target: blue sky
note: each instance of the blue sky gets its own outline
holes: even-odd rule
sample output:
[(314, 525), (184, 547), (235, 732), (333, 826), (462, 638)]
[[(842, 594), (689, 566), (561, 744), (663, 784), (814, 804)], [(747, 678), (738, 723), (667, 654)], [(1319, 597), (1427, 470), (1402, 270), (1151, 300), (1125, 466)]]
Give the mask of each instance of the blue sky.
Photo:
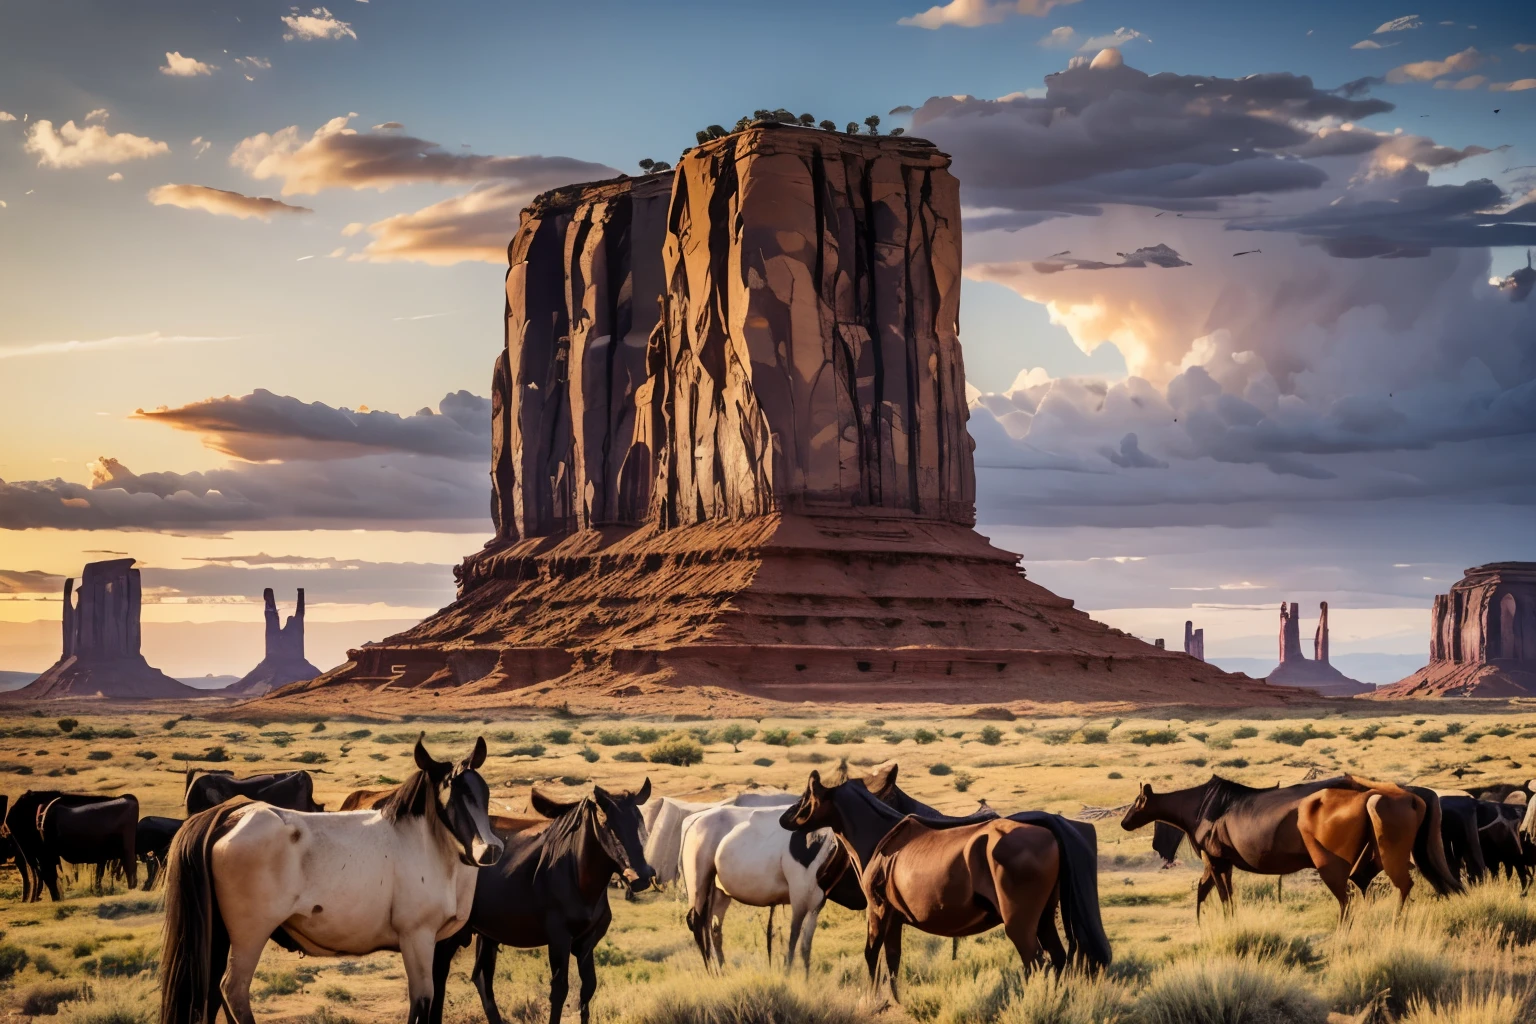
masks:
[[(76, 573), (92, 551), (130, 549), (166, 575), (150, 622), (260, 620), (258, 579), (220, 576), (216, 595), (175, 574), (232, 554), (364, 560), (371, 565), (444, 564), (479, 545), (479, 465), (426, 466), (420, 451), (349, 460), (348, 473), (389, 469), (392, 488), (425, 496), (369, 519), (319, 515), (283, 490), (341, 474), (295, 443), (265, 467), (233, 459), (203, 410), (156, 421), (134, 412), (266, 391), (337, 410), (412, 413), (460, 390), (482, 396), (501, 337), (501, 274), (483, 239), (510, 238), (522, 197), (561, 180), (549, 160), (511, 184), (501, 205), (475, 216), (479, 255), (429, 257), (379, 224), (481, 193), (473, 180), (405, 176), (383, 187), (340, 172), (307, 191), (288, 157), (334, 117), (363, 134), (426, 140), (450, 156), (563, 158), (573, 165), (634, 171), (638, 158), (673, 159), (700, 127), (776, 105), (844, 122), (876, 113), (948, 148), (970, 212), (962, 334), (971, 384), (994, 397), (975, 410), (984, 530), (1038, 562), (1037, 578), (1141, 633), (1173, 634), (1200, 593), (1169, 588), (1245, 583), (1252, 604), (1333, 599), (1335, 631), (1348, 628), (1351, 603), (1371, 625), (1359, 642), (1404, 655), (1418, 649), (1429, 598), (1475, 560), (1534, 557), (1529, 489), (1510, 483), (1529, 469), (1535, 336), (1529, 307), (1493, 285), (1523, 265), (1530, 218), (1509, 225), (1497, 249), (1465, 243), (1468, 217), (1392, 227), (1436, 242), (1409, 260), (1334, 256), (1382, 223), (1330, 226), (1325, 217), (1375, 201), (1400, 209), (1428, 188), (1488, 180), (1500, 199), (1480, 213), (1507, 215), (1535, 185), (1536, 13), (1529, 4), (993, 2), (957, 0), (941, 28), (899, 23), (923, 14), (919, 3), (506, 3), (337, 0), (329, 4), (11, 0), (0, 13), (0, 126), (0, 481), (0, 572)], [(1030, 179), (1031, 161), (1072, 158), (1056, 141), (1145, 88), (1129, 78), (1037, 139), (1027, 129), (1048, 79), (1113, 38), (1127, 68), (1230, 81), (1261, 73), (1311, 77), (1314, 113), (1346, 83), (1374, 78), (1350, 96), (1394, 105), (1350, 127), (1383, 136), (1373, 152), (1345, 157), (1287, 149), (1284, 167), (1315, 166), (1321, 184), (1202, 197), (1204, 213), (1170, 199), (1155, 177), (1207, 159), (1150, 148), (1110, 172), (1086, 162), (1071, 186), (1097, 197), (1064, 213), (1060, 195)], [(88, 487), (103, 455), (140, 474), (232, 473), (281, 497), (240, 523), (51, 519), (17, 512), (17, 484)], [(379, 572), (377, 590), (331, 601), (311, 579), (312, 614), (343, 623), (410, 618), (437, 600), (402, 568), (399, 597)], [(1117, 414), (1115, 395), (1146, 385), (1159, 401), (1173, 401), (1202, 379), (1215, 381), (1212, 410), (1240, 400), (1260, 424), (1189, 415), (1181, 429)], [(51, 167), (31, 139), (39, 120), (141, 139), (154, 153)], [(306, 208), (261, 220), (150, 202), (153, 188), (199, 185)], [(1099, 262), (1155, 242), (1173, 247), (1189, 267), (1041, 272), (1036, 262), (1061, 248)], [(35, 667), (36, 651), (7, 659), (6, 627), (56, 617), (58, 605), (14, 582), (0, 606), (0, 667)], [(1264, 611), (1212, 609), (1229, 620), (1207, 644), (1236, 658), (1265, 655)], [(1329, 538), (1331, 527), (1390, 514), (1396, 555)], [(1341, 119), (1287, 111), (1255, 114), (1337, 142)], [(1282, 570), (1296, 566), (1369, 579), (1350, 596)], [(268, 174), (237, 153), (281, 150), (269, 138), (292, 125), (295, 139)], [(166, 641), (162, 661), (202, 668), (186, 640)], [(1478, 536), (1446, 546), (1446, 522), (1478, 521)], [(1423, 561), (1439, 566), (1407, 587), (1393, 564)], [(1218, 559), (1204, 559), (1199, 530), (1224, 531)], [(1187, 104), (1169, 131), (1202, 128)], [(1228, 248), (1272, 251), (1234, 266)], [(1387, 410), (1360, 429), (1362, 403)], [(402, 247), (381, 263), (378, 246), (391, 237)]]

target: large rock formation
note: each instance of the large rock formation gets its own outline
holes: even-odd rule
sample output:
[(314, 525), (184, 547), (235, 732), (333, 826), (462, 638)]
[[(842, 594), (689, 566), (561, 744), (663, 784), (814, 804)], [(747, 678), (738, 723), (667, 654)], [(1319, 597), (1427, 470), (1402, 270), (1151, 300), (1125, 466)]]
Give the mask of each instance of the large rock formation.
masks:
[(1429, 664), (1412, 675), (1377, 692), (1386, 697), (1500, 697), (1536, 695), (1536, 562), (1501, 562), (1470, 568), (1448, 593), (1434, 598)]
[(298, 588), (295, 610), (285, 624), (281, 623), (273, 590), (267, 587), (264, 591), (265, 645), (264, 659), (245, 676), (219, 691), (234, 696), (259, 696), (279, 687), (296, 681), (312, 679), (320, 674), (320, 670), (306, 660), (304, 631), (305, 593), (303, 588)]
[(1184, 653), (1203, 662), (1205, 659), (1204, 634), (1203, 628), (1195, 629), (1191, 620), (1186, 620), (1184, 634)]
[(1289, 604), (1282, 602), (1280, 608), (1279, 663), (1266, 678), (1269, 684), (1302, 687), (1330, 696), (1350, 696), (1373, 692), (1373, 687), (1345, 676), (1329, 662), (1328, 602), (1321, 602), (1318, 624), (1314, 636), (1312, 659), (1306, 658), (1301, 648), (1299, 605), (1293, 602)]
[(493, 540), (457, 569), (459, 600), (411, 630), (350, 653), (347, 664), (275, 695), (284, 701), (322, 703), (365, 691), (370, 708), (473, 707), (519, 702), (600, 706), (622, 696), (634, 710), (699, 710), (755, 700), (984, 703), (1043, 701), (1249, 704), (1290, 696), (1110, 629), (1024, 577), (1015, 557), (974, 533), (974, 476), (957, 327), (961, 271), (959, 193), (946, 156), (921, 139), (856, 136), (771, 124), (738, 132), (688, 151), (672, 173), (564, 188), (541, 197), (526, 211), (508, 252), (506, 345), (493, 375)]
[(86, 564), (78, 590), (72, 578), (64, 580), (61, 659), (31, 683), (16, 692), (17, 696), (31, 698), (94, 696), (120, 698), (194, 697), (203, 695), (148, 665), (140, 650), (141, 580), (132, 557)]

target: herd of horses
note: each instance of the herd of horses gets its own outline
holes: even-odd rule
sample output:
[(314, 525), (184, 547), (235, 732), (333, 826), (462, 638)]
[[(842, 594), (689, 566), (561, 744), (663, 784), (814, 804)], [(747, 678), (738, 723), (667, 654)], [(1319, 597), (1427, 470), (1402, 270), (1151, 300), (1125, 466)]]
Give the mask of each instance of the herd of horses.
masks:
[[(266, 942), (314, 956), (352, 956), (393, 949), (402, 957), (409, 994), (408, 1024), (440, 1024), (447, 973), (457, 952), (474, 942), (472, 977), (489, 1024), (502, 1024), (493, 986), (500, 947), (547, 947), (550, 965), (550, 1024), (560, 1024), (575, 956), (582, 1024), (598, 984), (594, 953), (612, 922), (609, 891), (617, 882), (628, 895), (677, 882), (688, 900), (686, 923), (708, 970), (725, 967), (722, 921), (733, 902), (768, 908), (768, 950), (772, 959), (772, 908), (792, 911), (785, 965), (808, 964), (818, 915), (828, 900), (867, 914), (866, 961), (871, 987), (883, 978), (894, 1000), (905, 927), (955, 939), (1001, 927), (1026, 967), (1102, 969), (1113, 955), (1099, 912), (1097, 832), (1091, 823), (1037, 810), (1001, 815), (983, 803), (972, 815), (947, 816), (902, 791), (894, 762), (863, 776), (810, 774), (802, 793), (755, 789), (709, 804), (653, 795), (648, 780), (635, 792), (594, 788), (580, 799), (561, 799), (533, 786), (527, 817), (492, 814), (482, 738), (461, 761), (439, 761), (417, 740), (413, 775), (393, 788), (353, 792), (335, 813), (315, 802), (311, 777), (302, 771), (238, 779), (228, 772), (188, 773), (185, 819), (138, 817), (136, 798), (29, 791), (1, 809), (3, 840), (23, 877), (23, 899), (57, 898), (60, 863), (119, 870), (136, 886), (138, 860), (165, 878), (165, 922), (160, 980), (162, 1024), (213, 1024), (221, 1008), (233, 1024), (254, 1024), (249, 989)], [(1278, 876), (1314, 868), (1347, 915), (1351, 892), (1383, 873), (1406, 902), (1417, 873), (1442, 897), (1501, 870), (1529, 884), (1536, 862), (1531, 784), (1447, 792), (1344, 775), (1285, 787), (1253, 788), (1214, 776), (1203, 785), (1161, 794), (1144, 784), (1120, 821), (1126, 831), (1154, 824), (1154, 848), (1171, 864), (1186, 841), (1203, 862), (1195, 914), (1213, 887), (1230, 908), (1233, 870)]]

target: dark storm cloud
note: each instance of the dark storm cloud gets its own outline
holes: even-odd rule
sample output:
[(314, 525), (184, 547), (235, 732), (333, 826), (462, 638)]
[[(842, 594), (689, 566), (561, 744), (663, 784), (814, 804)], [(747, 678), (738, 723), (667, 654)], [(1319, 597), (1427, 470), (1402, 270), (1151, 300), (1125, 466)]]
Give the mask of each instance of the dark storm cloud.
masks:
[(0, 528), (207, 530), (258, 526), (263, 529), (342, 529), (371, 527), (401, 529), (475, 529), (487, 524), (490, 489), (483, 464), (439, 457), (390, 453), (350, 459), (301, 460), (272, 464), (238, 464), (227, 468), (191, 473), (156, 472), (137, 474), (110, 457), (99, 460), (90, 487), (61, 479), (0, 483)]
[(1331, 255), (1350, 258), (1421, 256), (1436, 247), (1536, 246), (1536, 201), (1500, 212), (1508, 198), (1501, 188), (1485, 178), (1458, 185), (1421, 185), (1401, 189), (1390, 200), (1345, 201), (1295, 216), (1270, 219), (1252, 218), (1230, 222), (1234, 229), (1290, 232), (1318, 240)]
[[(913, 129), (953, 155), (966, 184), (969, 205), (987, 210), (995, 222), (973, 226), (1027, 226), (1027, 215), (1008, 225), (1001, 220), (1011, 214), (1096, 213), (1103, 204), (1121, 203), (1175, 210), (1214, 210), (1222, 198), (1317, 189), (1328, 175), (1300, 158), (1319, 147), (1318, 133), (1304, 123), (1330, 119), (1352, 121), (1394, 109), (1387, 101), (1318, 89), (1308, 77), (1282, 73), (1236, 79), (1168, 74), (1149, 75), (1124, 65), (1092, 67), (1081, 64), (1047, 78), (1046, 96), (987, 100), (970, 97), (934, 97), (914, 112)], [(1327, 145), (1353, 153), (1367, 152), (1387, 138), (1365, 133)]]

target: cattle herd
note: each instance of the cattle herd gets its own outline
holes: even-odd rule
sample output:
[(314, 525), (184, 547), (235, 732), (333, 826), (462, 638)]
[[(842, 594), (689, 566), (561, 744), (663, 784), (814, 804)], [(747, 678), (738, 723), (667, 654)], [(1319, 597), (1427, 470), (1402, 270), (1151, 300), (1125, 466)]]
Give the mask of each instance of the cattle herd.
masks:
[[(166, 915), (160, 980), (162, 1024), (212, 1024), (221, 1007), (234, 1024), (253, 1024), (249, 987), (266, 942), (319, 957), (400, 951), (409, 988), (409, 1024), (440, 1024), (446, 976), (457, 951), (474, 941), (472, 976), (489, 1024), (501, 1024), (493, 986), (499, 947), (547, 947), (551, 964), (549, 1024), (559, 1024), (576, 958), (583, 1024), (597, 985), (594, 952), (612, 921), (608, 890), (617, 882), (628, 894), (677, 883), (688, 901), (686, 921), (707, 969), (724, 968), (722, 922), (733, 901), (769, 909), (769, 958), (774, 906), (791, 909), (786, 966), (808, 965), (818, 914), (828, 900), (868, 914), (866, 957), (871, 986), (883, 976), (894, 999), (903, 927), (954, 938), (1001, 927), (1025, 965), (1105, 967), (1112, 955), (1099, 913), (1096, 828), (1087, 822), (1035, 810), (1000, 815), (984, 804), (969, 816), (946, 816), (901, 790), (894, 762), (862, 777), (810, 775), (802, 794), (753, 788), (727, 800), (703, 804), (652, 794), (649, 780), (633, 793), (595, 788), (581, 799), (561, 800), (534, 786), (527, 817), (491, 815), (483, 739), (459, 762), (438, 761), (417, 741), (414, 774), (398, 787), (353, 792), (336, 813), (315, 802), (312, 779), (303, 771), (238, 778), (227, 772), (187, 773), (184, 818), (139, 817), (137, 798), (29, 791), (0, 807), (0, 841), (23, 877), (23, 900), (58, 899), (60, 865), (94, 866), (98, 890), (108, 870), (137, 886), (139, 860), (146, 866), (145, 889), (164, 878)], [(1212, 888), (1231, 906), (1233, 870), (1278, 876), (1314, 868), (1347, 915), (1351, 893), (1383, 873), (1405, 902), (1417, 874), (1442, 897), (1501, 872), (1529, 885), (1536, 863), (1536, 807), (1530, 783), (1450, 792), (1343, 776), (1258, 790), (1214, 776), (1204, 785), (1160, 794), (1144, 784), (1120, 821), (1126, 831), (1154, 824), (1154, 847), (1170, 865), (1186, 841), (1203, 861), (1195, 914)]]

